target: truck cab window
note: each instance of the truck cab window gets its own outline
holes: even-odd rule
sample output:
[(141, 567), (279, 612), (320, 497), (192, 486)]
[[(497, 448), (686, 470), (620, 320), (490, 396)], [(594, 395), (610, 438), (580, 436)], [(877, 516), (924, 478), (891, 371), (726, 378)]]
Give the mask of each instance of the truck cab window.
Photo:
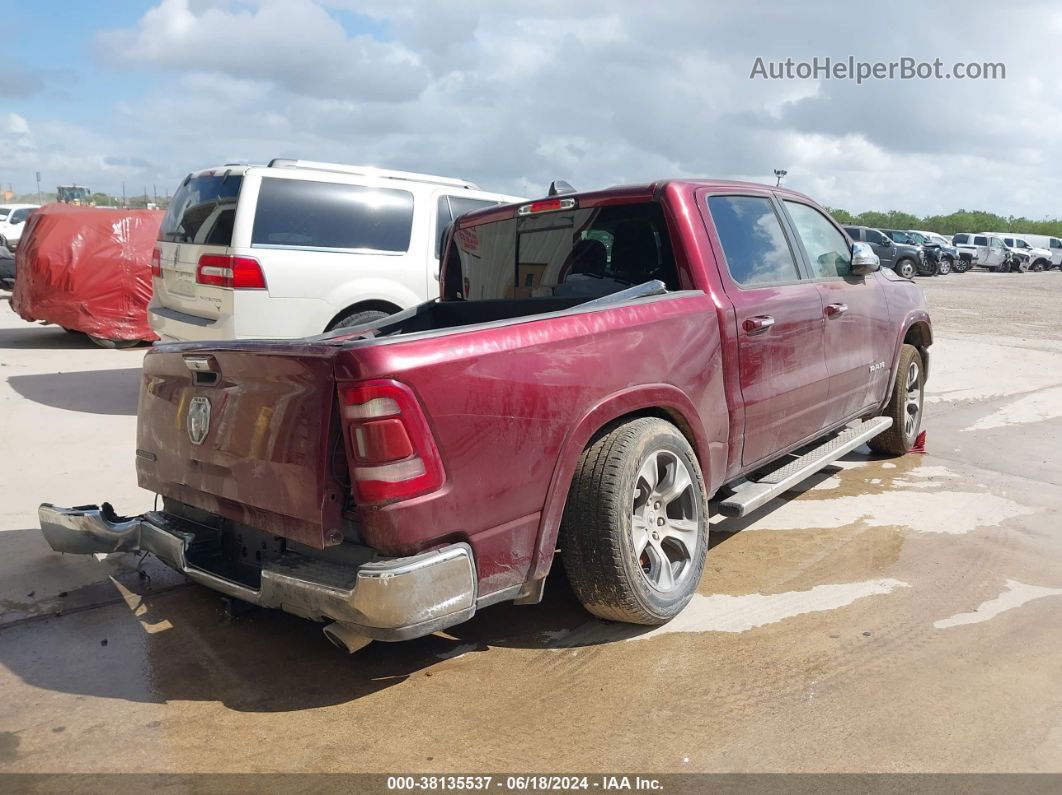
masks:
[[(842, 278), (848, 275), (851, 265), (851, 253), (847, 242), (838, 230), (822, 213), (807, 205), (789, 200), (784, 202), (806, 252), (813, 275), (817, 278)], [(871, 230), (867, 230), (868, 242), (872, 242), (870, 238)]]
[(743, 196), (713, 196), (708, 198), (708, 205), (731, 277), (741, 286), (752, 287), (794, 282), (800, 278), (795, 259), (787, 241), (779, 219), (769, 199), (765, 197)]

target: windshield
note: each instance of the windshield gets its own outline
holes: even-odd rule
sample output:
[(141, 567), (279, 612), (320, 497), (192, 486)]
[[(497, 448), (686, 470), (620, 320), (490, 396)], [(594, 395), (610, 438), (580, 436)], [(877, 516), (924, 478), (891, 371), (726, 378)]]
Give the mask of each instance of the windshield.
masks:
[(590, 299), (604, 296), (657, 278), (671, 290), (679, 289), (678, 276), (671, 242), (660, 204), (646, 202), (593, 208), (564, 210), (497, 221), (457, 230), (447, 255), (444, 282), (444, 300), (488, 300), (522, 298), (583, 297)]
[(925, 244), (927, 240), (924, 236), (918, 233), (914, 232), (908, 232), (907, 234), (911, 242), (917, 245)]
[(158, 239), (163, 242), (184, 243), (206, 243), (226, 246), (231, 244), (231, 233), (242, 177), (227, 174), (188, 177), (178, 189), (162, 222)]

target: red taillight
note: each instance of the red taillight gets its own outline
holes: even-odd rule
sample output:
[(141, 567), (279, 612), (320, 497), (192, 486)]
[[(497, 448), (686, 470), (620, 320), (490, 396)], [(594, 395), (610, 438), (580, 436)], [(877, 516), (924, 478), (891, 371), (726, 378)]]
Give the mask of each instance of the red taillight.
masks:
[(151, 273), (153, 277), (162, 278), (161, 261), (161, 251), (157, 246), (153, 250), (151, 257)]
[(259, 262), (255, 258), (207, 254), (200, 257), (196, 272), (196, 282), (203, 285), (239, 289), (266, 289), (265, 279)]
[(392, 380), (380, 380), (339, 387), (341, 410), (348, 441), (356, 500), (362, 504), (379, 504), (426, 494), (441, 487), (445, 478), (440, 456), (420, 404), (409, 387)]
[(520, 206), (517, 210), (517, 215), (529, 215), (548, 212), (552, 212), (575, 208), (576, 202), (575, 198), (568, 197), (566, 198), (556, 198), (537, 201), (530, 204)]

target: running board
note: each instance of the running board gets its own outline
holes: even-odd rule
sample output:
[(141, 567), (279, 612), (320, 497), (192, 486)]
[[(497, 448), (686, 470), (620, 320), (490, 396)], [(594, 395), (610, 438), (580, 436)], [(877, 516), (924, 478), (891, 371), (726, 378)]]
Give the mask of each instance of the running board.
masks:
[(890, 417), (878, 417), (847, 427), (838, 434), (819, 446), (755, 481), (747, 481), (733, 488), (733, 494), (719, 503), (719, 512), (728, 517), (744, 517), (773, 498), (783, 493), (821, 469), (893, 425)]

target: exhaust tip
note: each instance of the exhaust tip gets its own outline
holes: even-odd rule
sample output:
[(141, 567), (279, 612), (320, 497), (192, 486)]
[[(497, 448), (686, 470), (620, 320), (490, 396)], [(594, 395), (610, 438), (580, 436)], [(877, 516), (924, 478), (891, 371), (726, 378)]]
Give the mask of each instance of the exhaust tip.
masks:
[(351, 654), (363, 648), (372, 642), (372, 639), (358, 632), (350, 626), (338, 622), (334, 622), (324, 627), (323, 632), (327, 639), (337, 647)]

